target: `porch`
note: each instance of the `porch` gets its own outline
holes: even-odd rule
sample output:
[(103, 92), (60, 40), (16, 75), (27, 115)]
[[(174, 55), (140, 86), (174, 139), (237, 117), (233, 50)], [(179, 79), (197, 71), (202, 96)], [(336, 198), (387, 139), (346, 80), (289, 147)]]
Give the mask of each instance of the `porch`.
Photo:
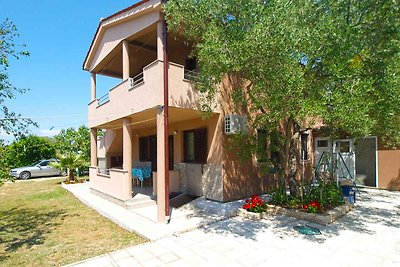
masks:
[[(164, 163), (164, 157), (159, 140), (164, 140), (159, 127), (160, 121), (159, 106), (145, 111), (137, 113), (125, 118), (102, 125), (101, 136), (97, 139), (97, 135), (100, 130), (92, 128), (92, 157), (92, 166), (90, 170), (90, 178), (92, 191), (110, 200), (126, 206), (137, 207), (142, 205), (147, 206), (155, 205), (161, 190), (165, 190), (163, 185), (159, 186), (157, 180), (157, 171), (160, 167), (159, 162)], [(193, 110), (170, 107), (169, 147), (169, 191), (170, 197), (179, 193), (197, 196), (205, 196), (215, 200), (222, 201), (223, 195), (222, 168), (217, 151), (221, 146), (221, 133), (216, 129), (222, 125), (222, 121), (220, 114), (214, 114), (209, 120), (202, 120), (200, 113)], [(135, 201), (139, 195), (145, 196), (146, 200)], [(161, 201), (168, 194), (162, 192)], [(142, 178), (137, 175), (143, 171)]]

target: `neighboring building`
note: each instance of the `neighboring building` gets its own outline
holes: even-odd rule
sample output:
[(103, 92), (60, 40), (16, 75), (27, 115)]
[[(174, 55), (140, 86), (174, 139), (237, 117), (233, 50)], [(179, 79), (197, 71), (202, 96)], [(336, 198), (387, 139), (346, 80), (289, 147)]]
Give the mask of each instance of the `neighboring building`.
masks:
[[(143, 166), (150, 167), (158, 181), (156, 190), (159, 222), (164, 220), (165, 201), (164, 184), (164, 122), (163, 118), (164, 68), (164, 26), (161, 0), (144, 0), (136, 4), (106, 18), (101, 20), (83, 65), (83, 69), (91, 73), (91, 100), (89, 104), (89, 126), (91, 130), (91, 159), (90, 178), (92, 190), (122, 202), (132, 199), (132, 168)], [(277, 184), (274, 175), (264, 176), (259, 170), (256, 159), (246, 163), (241, 163), (234, 153), (227, 150), (226, 116), (235, 112), (228, 94), (221, 93), (210, 118), (203, 120), (199, 111), (198, 94), (190, 79), (196, 72), (196, 61), (190, 58), (191, 44), (178, 35), (168, 33), (167, 46), (169, 62), (168, 74), (169, 132), (169, 164), (170, 190), (182, 192), (224, 202), (266, 192)], [(380, 171), (381, 166), (386, 166), (387, 157), (399, 159), (398, 151), (383, 151), (377, 149), (377, 142), (365, 141), (365, 146), (370, 146), (367, 152), (374, 156), (375, 164), (368, 162), (368, 167), (375, 166), (374, 170), (360, 167), (363, 174), (375, 172), (375, 176), (368, 176), (372, 186), (381, 186), (380, 179), (386, 181), (393, 176), (399, 179), (400, 159), (391, 170)], [(313, 150), (314, 142), (317, 153), (332, 146), (331, 142), (315, 138), (310, 134), (302, 136), (303, 151), (308, 153), (303, 163), (305, 173), (310, 174), (315, 161)], [(102, 75), (120, 79), (120, 83), (114, 87), (102, 98), (96, 95), (96, 75)], [(105, 130), (104, 136), (98, 139), (97, 134), (99, 129)], [(229, 90), (229, 84), (224, 84), (224, 89)], [(230, 120), (238, 119), (233, 116)]]

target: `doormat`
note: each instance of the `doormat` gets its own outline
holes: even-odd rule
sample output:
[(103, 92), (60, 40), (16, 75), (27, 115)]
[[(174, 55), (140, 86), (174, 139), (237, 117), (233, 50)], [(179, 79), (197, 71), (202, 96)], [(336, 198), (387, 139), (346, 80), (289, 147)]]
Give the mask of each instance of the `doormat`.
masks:
[(294, 226), (294, 229), (300, 233), (306, 235), (321, 235), (321, 231), (318, 229), (317, 228), (306, 225), (304, 226)]

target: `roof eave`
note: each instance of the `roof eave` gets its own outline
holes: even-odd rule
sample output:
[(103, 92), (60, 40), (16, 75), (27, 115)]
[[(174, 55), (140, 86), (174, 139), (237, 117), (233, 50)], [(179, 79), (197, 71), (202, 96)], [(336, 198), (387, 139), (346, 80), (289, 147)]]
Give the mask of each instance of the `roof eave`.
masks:
[[(90, 71), (90, 65), (89, 58), (92, 52), (96, 42), (96, 40), (99, 36), (102, 28), (108, 21), (115, 17), (128, 11), (136, 8), (152, 0), (142, 0), (137, 3), (130, 6), (111, 15), (103, 19), (101, 19), (95, 33), (88, 51), (86, 55), (85, 59), (82, 65), (82, 69), (88, 71)], [(119, 21), (114, 21), (116, 22), (112, 22), (109, 24), (105, 26), (109, 27), (111, 25), (113, 25)]]

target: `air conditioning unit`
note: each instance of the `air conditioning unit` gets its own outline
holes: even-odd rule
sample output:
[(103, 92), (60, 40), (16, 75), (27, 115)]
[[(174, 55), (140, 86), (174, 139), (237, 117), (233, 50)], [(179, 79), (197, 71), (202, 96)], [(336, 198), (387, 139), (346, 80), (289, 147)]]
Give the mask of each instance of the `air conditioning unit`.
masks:
[(230, 114), (232, 115), (226, 115), (224, 121), (224, 130), (225, 134), (230, 135), (241, 133), (245, 133), (248, 131), (247, 122), (247, 118), (244, 116), (240, 115), (236, 115)]

